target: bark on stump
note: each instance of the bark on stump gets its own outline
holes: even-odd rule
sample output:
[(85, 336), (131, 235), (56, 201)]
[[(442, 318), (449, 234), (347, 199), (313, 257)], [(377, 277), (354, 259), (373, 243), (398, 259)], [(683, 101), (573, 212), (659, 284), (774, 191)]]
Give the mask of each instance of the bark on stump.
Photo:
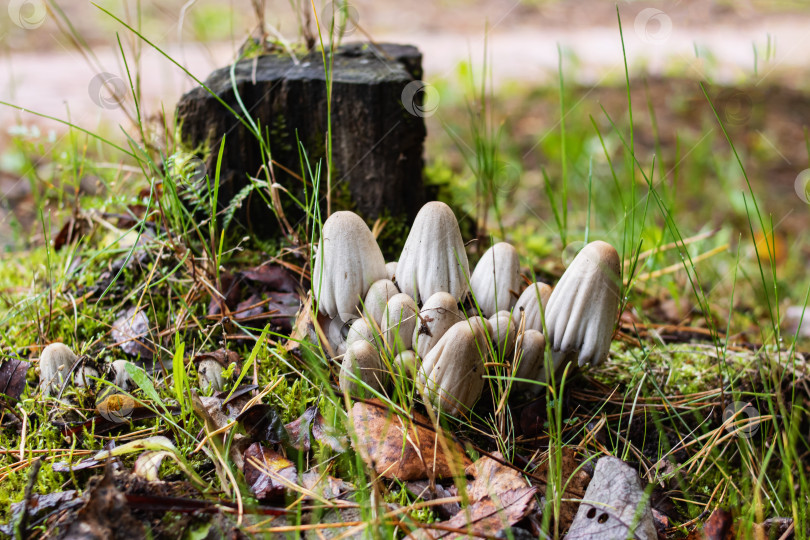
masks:
[[(421, 54), (414, 46), (392, 45), (347, 44), (336, 49), (333, 66), (332, 123), (332, 191), (333, 211), (350, 205), (365, 217), (374, 218), (381, 214), (414, 216), (426, 199), (422, 179), (425, 126), (421, 115), (413, 114), (414, 104), (402, 103), (403, 91), (408, 84), (422, 77)], [(238, 62), (234, 68), (234, 85), (229, 66), (213, 72), (204, 84), (240, 115), (244, 116), (234, 93), (234, 87), (250, 115), (269, 138), (273, 160), (299, 175), (301, 171), (296, 133), (308, 154), (313, 170), (318, 159), (324, 158), (327, 127), (326, 82), (321, 52), (312, 52), (295, 62), (286, 54), (272, 53)], [(264, 179), (260, 146), (254, 135), (205, 88), (199, 87), (184, 95), (176, 107), (183, 140), (189, 148), (207, 147), (211, 152), (206, 165), (212, 179), (221, 138), (226, 137), (220, 176), (219, 206), (225, 207), (248, 182), (248, 175)], [(254, 193), (237, 212), (235, 218), (256, 233), (266, 236), (278, 232), (277, 219), (261, 197)], [(303, 194), (303, 183), (276, 165), (274, 171), (276, 181), (300, 198)], [(287, 217), (294, 225), (304, 215), (282, 194)], [(321, 200), (325, 201), (326, 191), (325, 164), (322, 164)]]

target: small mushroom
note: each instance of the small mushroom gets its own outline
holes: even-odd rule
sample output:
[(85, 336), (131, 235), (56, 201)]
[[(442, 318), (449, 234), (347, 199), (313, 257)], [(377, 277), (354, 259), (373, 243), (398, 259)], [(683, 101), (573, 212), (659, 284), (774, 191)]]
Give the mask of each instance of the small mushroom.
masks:
[(577, 358), (579, 367), (589, 362), (593, 366), (602, 361), (608, 354), (616, 320), (620, 296), (620, 261), (618, 253), (611, 245), (597, 240), (587, 245), (579, 252), (565, 272), (549, 297), (546, 314), (547, 337), (555, 357), (555, 369), (567, 358)]
[(203, 392), (207, 392), (212, 388), (215, 393), (223, 390), (225, 386), (225, 380), (222, 375), (224, 370), (222, 365), (214, 359), (205, 359), (198, 362), (197, 369), (200, 388)]
[(489, 345), (486, 331), (488, 323), (479, 317), (475, 317), (467, 321), (458, 322), (449, 329), (423, 360), (417, 379), (426, 392), (428, 397), (435, 407), (450, 415), (455, 415), (472, 407), (481, 395), (484, 385), (485, 362), (488, 357)]
[(394, 373), (400, 373), (411, 378), (416, 375), (419, 365), (419, 360), (413, 350), (408, 350), (400, 353), (394, 359)]
[(378, 325), (382, 324), (382, 318), (387, 304), (390, 299), (399, 293), (399, 291), (391, 279), (382, 279), (373, 283), (366, 294), (363, 304), (364, 312), (366, 317)]
[(460, 300), (468, 289), (469, 264), (457, 220), (450, 207), (438, 200), (425, 204), (417, 215), (406, 241), (396, 268), (397, 283), (402, 291), (420, 302), (424, 302), (435, 293), (441, 291), (450, 293), (456, 300)]
[(395, 261), (391, 261), (393, 262), (389, 262), (385, 265), (388, 278), (389, 280), (393, 281), (395, 278), (397, 266), (397, 262)]
[(513, 312), (516, 321), (519, 327), (522, 321), (525, 317), (524, 330), (532, 329), (543, 332), (541, 308), (545, 310), (547, 304), (552, 291), (550, 286), (542, 282), (538, 282), (525, 289), (516, 302)]
[(39, 364), (40, 374), (40, 387), (46, 396), (53, 392), (58, 392), (69, 371), (78, 357), (74, 353), (69, 347), (61, 343), (53, 343), (45, 347), (40, 356)]
[(510, 358), (514, 355), (517, 332), (517, 326), (510, 312), (506, 311), (499, 311), (492, 316), (488, 320), (492, 328), (492, 336), (493, 341), (496, 346), (496, 352), (499, 358)]
[(336, 356), (339, 356), (345, 353), (347, 345), (346, 341), (349, 333), (350, 328), (356, 319), (349, 319), (344, 321), (340, 316), (329, 320), (326, 331), (326, 336), (333, 351)]
[(95, 386), (96, 381), (99, 377), (99, 372), (93, 367), (84, 365), (78, 368), (73, 375), (74, 386), (78, 388), (90, 388)]
[(348, 211), (340, 211), (331, 215), (323, 225), (321, 240), (319, 244), (312, 271), (312, 290), (318, 304), (318, 309), (332, 318), (339, 317), (345, 321), (358, 315), (357, 307), (373, 282), (387, 277), (383, 255), (366, 223), (358, 215)]
[(113, 383), (123, 391), (128, 391), (134, 384), (134, 382), (126, 369), (126, 364), (129, 363), (125, 360), (117, 360), (112, 363)]
[(495, 244), (486, 251), (477, 265), (470, 279), (470, 289), (478, 306), (485, 317), (490, 317), (497, 312), (503, 310), (509, 310), (514, 304), (515, 298), (512, 292), (518, 290), (520, 283), (520, 272), (519, 257), (516, 249), (512, 245), (505, 242)]
[(412, 344), (419, 357), (424, 358), (447, 331), (451, 327), (463, 318), (458, 308), (457, 300), (448, 292), (437, 292), (428, 298), (419, 312), (418, 320), (415, 326), (412, 340)]
[(343, 357), (339, 379), (339, 383), (341, 391), (355, 395), (368, 394), (367, 388), (362, 385), (360, 381), (375, 390), (381, 392), (385, 385), (385, 373), (378, 353), (374, 346), (365, 341), (355, 341), (347, 350)]
[[(534, 381), (545, 382), (547, 378), (544, 367), (546, 341), (544, 335), (540, 332), (533, 329), (528, 329), (522, 334), (520, 342), (520, 352), (518, 356), (515, 360), (516, 368), (514, 372), (514, 377), (518, 379), (524, 379), (528, 381)], [(527, 391), (537, 394), (542, 389), (542, 385), (521, 381), (513, 381), (513, 389), (519, 391)]]
[(395, 354), (406, 350), (411, 349), (414, 330), (416, 326), (418, 309), (413, 298), (404, 293), (399, 293), (390, 299), (383, 315), (380, 329), (388, 348)]
[(366, 319), (360, 318), (353, 322), (349, 329), (345, 342), (345, 347), (347, 348), (357, 341), (363, 341), (374, 344), (375, 340), (374, 330), (369, 325)]

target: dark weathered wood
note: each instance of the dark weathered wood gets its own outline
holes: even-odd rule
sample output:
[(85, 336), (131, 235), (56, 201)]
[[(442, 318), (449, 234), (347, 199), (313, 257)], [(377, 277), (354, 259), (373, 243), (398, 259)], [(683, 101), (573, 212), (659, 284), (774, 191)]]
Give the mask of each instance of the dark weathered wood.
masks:
[[(333, 211), (348, 203), (364, 216), (373, 218), (383, 213), (413, 217), (425, 200), (422, 178), (424, 139), (426, 134), (423, 117), (408, 113), (400, 101), (406, 84), (421, 78), (421, 53), (413, 46), (350, 44), (339, 47), (334, 57), (332, 114), (333, 146), (332, 184)], [(251, 116), (269, 136), (273, 159), (299, 174), (301, 170), (295, 132), (309, 154), (311, 166), (324, 157), (327, 126), (326, 81), (321, 52), (312, 52), (296, 62), (286, 54), (273, 53), (239, 62), (234, 69), (235, 86), (231, 79), (230, 66), (211, 73), (205, 84), (234, 110), (242, 114), (234, 93), (234, 86)], [(207, 165), (209, 171), (215, 171), (216, 156), (222, 136), (226, 136), (220, 180), (220, 203), (227, 204), (247, 183), (247, 175), (264, 178), (260, 173), (262, 162), (259, 144), (247, 128), (206, 90), (200, 86), (183, 96), (176, 109), (184, 143), (192, 148), (204, 145), (212, 150)], [(267, 235), (279, 230), (277, 221), (265, 201), (255, 195), (237, 212), (237, 219), (255, 232)], [(275, 166), (276, 180), (299, 197), (303, 192), (302, 182)], [(302, 217), (291, 205), (284, 203), (292, 224)], [(321, 198), (325, 200), (326, 180), (323, 176)]]

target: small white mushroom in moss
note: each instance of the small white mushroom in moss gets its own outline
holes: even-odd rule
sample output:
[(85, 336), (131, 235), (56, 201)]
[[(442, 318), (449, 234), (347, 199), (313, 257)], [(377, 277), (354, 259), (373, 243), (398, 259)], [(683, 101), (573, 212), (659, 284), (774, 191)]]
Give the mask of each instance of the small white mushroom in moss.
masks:
[(123, 391), (127, 391), (134, 386), (134, 382), (126, 369), (126, 364), (129, 363), (125, 360), (117, 360), (112, 363), (113, 381), (115, 385)]
[(588, 363), (594, 365), (604, 360), (608, 353), (616, 320), (620, 296), (620, 261), (618, 253), (611, 245), (601, 241), (589, 243), (580, 251), (566, 270), (549, 298), (546, 314), (547, 337), (555, 357), (555, 369), (568, 358), (577, 359), (579, 367)]
[(222, 391), (225, 386), (225, 380), (223, 377), (223, 366), (215, 360), (211, 359), (205, 359), (198, 362), (197, 369), (200, 388), (203, 392), (208, 392), (210, 389), (216, 392)]
[(363, 305), (365, 315), (370, 321), (374, 321), (377, 325), (381, 324), (384, 311), (389, 300), (400, 292), (391, 279), (382, 279), (373, 283), (366, 294)]
[(347, 350), (343, 357), (339, 378), (340, 390), (356, 396), (368, 395), (370, 393), (364, 384), (373, 389), (381, 392), (385, 386), (386, 376), (378, 353), (375, 347), (366, 341), (355, 341)]
[(488, 319), (492, 329), (492, 338), (498, 358), (512, 358), (514, 354), (517, 335), (517, 327), (511, 313), (507, 311), (499, 311)]
[(347, 348), (357, 341), (364, 341), (373, 344), (375, 343), (375, 337), (374, 330), (369, 325), (366, 319), (360, 318), (353, 322), (349, 329), (345, 342)]
[(395, 279), (397, 266), (397, 261), (392, 261), (385, 264), (387, 275), (389, 280), (393, 281)]
[(548, 285), (541, 282), (537, 282), (525, 289), (518, 299), (514, 307), (513, 312), (516, 321), (519, 326), (525, 317), (524, 330), (532, 329), (543, 332), (542, 317), (542, 312), (545, 308), (553, 289)]
[(485, 317), (490, 317), (497, 312), (503, 310), (508, 310), (514, 305), (520, 284), (520, 274), (519, 257), (516, 249), (512, 245), (505, 242), (500, 242), (492, 246), (483, 254), (470, 279), (470, 288), (476, 303)]
[(396, 354), (406, 350), (411, 349), (414, 330), (417, 323), (417, 317), (418, 309), (413, 298), (404, 293), (399, 293), (389, 300), (382, 318), (381, 331), (389, 350)]
[(339, 317), (345, 321), (358, 316), (358, 307), (373, 282), (387, 277), (383, 255), (366, 223), (358, 215), (348, 211), (340, 211), (331, 215), (323, 225), (321, 240), (319, 244), (312, 271), (312, 290), (319, 309), (331, 318)]
[(412, 344), (419, 357), (424, 358), (447, 331), (452, 326), (463, 319), (456, 300), (449, 292), (437, 292), (429, 297), (420, 310), (417, 322), (414, 329)]
[(77, 368), (73, 376), (74, 386), (78, 388), (90, 388), (95, 386), (96, 381), (99, 377), (98, 371), (93, 367), (85, 365)]
[(345, 321), (339, 317), (335, 317), (328, 322), (326, 334), (330, 346), (335, 355), (339, 356), (345, 353), (347, 345), (346, 341), (349, 333), (350, 327), (357, 319), (349, 319)]
[[(546, 382), (545, 363), (545, 354), (546, 340), (542, 333), (533, 329), (528, 329), (521, 335), (519, 346), (519, 354), (515, 361), (516, 368), (513, 373), (514, 378), (530, 381)], [(539, 393), (543, 388), (541, 384), (534, 384), (530, 382), (513, 381), (513, 389), (519, 391), (528, 391), (534, 394)]]
[(74, 352), (68, 347), (61, 343), (53, 343), (45, 347), (40, 356), (39, 364), (40, 376), (40, 387), (45, 395), (58, 392), (77, 358)]
[(420, 302), (424, 302), (436, 292), (448, 292), (457, 300), (461, 299), (468, 289), (469, 264), (457, 220), (451, 209), (443, 202), (436, 201), (425, 204), (415, 218), (412, 228), (407, 238), (396, 269), (396, 281), (401, 290)]
[(414, 377), (416, 375), (419, 365), (419, 360), (416, 354), (413, 350), (408, 350), (402, 352), (395, 357), (393, 362), (394, 372), (410, 378)]
[(488, 325), (487, 321), (476, 317), (467, 321), (458, 322), (449, 329), (423, 360), (416, 380), (426, 393), (427, 397), (436, 408), (450, 415), (456, 415), (472, 407), (481, 395), (484, 385), (485, 364), (489, 349), (487, 333)]

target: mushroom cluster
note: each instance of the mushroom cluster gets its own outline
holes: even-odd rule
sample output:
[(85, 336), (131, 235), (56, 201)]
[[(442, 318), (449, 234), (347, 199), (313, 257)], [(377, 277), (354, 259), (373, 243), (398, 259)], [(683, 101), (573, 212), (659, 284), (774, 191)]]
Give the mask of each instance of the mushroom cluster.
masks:
[(488, 362), (509, 366), (513, 390), (536, 393), (564, 362), (576, 359), (579, 365), (600, 363), (607, 356), (616, 320), (620, 293), (620, 268), (618, 252), (606, 242), (593, 242), (584, 247), (562, 276), (556, 289), (538, 281), (524, 288), (517, 249), (504, 241), (491, 246), (471, 272), (456, 216), (446, 204), (436, 201), (426, 204), (417, 215), (398, 261), (386, 263), (370, 229), (360, 217), (347, 211), (334, 213), (323, 225), (322, 235), (313, 263), (312, 293), (322, 331), (317, 333), (326, 351), (341, 363), (340, 388), (354, 395), (384, 393), (392, 376), (415, 382), (418, 392), (438, 410), (454, 416), (471, 409), (483, 392)]

